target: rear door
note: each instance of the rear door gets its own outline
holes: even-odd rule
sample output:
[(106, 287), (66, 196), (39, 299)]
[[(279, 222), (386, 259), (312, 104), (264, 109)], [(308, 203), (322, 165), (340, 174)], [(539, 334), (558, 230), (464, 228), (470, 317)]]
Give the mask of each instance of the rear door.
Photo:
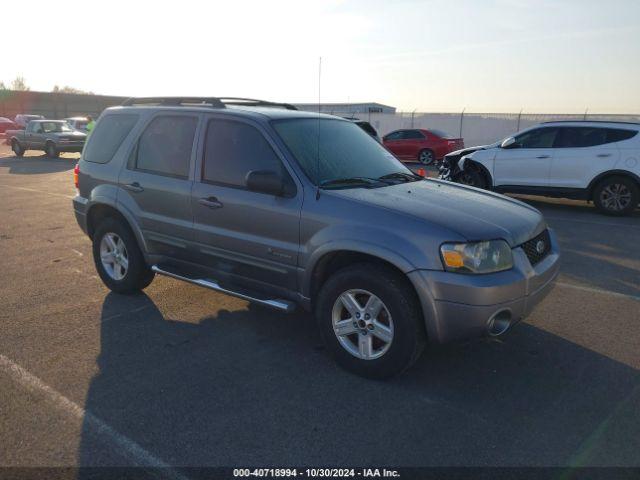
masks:
[(152, 117), (140, 135), (129, 157), (126, 167), (120, 172), (118, 201), (138, 219), (149, 252), (182, 259), (189, 259), (188, 251), (193, 238), (193, 216), (191, 206), (192, 168), (196, 142), (196, 133), (200, 115), (193, 113), (159, 113)]
[(425, 136), (421, 131), (417, 130), (406, 130), (404, 134), (403, 146), (402, 147), (403, 155), (408, 159), (417, 161), (419, 152), (421, 149), (426, 148), (427, 140)]
[(499, 186), (509, 185), (518, 186), (548, 186), (550, 172), (554, 151), (553, 147), (558, 131), (557, 127), (541, 127), (521, 133), (515, 137), (515, 143), (507, 148), (499, 148), (496, 154), (493, 173), (494, 185)]
[(549, 182), (550, 187), (575, 188), (579, 189), (586, 188), (594, 177), (605, 171), (612, 170), (615, 166), (620, 157), (620, 152), (615, 143), (617, 137), (614, 129), (592, 126), (583, 127), (559, 127), (559, 134), (556, 143), (556, 147), (553, 159)]
[[(265, 291), (297, 290), (296, 272), (299, 246), (299, 226), (303, 195), (302, 188), (286, 164), (277, 148), (258, 124), (249, 121), (209, 116), (200, 149), (198, 166), (192, 199), (196, 246), (202, 263), (222, 274), (224, 278)], [(269, 170), (281, 174), (289, 186), (287, 195), (277, 196), (247, 190), (245, 180), (248, 173), (254, 170)]]

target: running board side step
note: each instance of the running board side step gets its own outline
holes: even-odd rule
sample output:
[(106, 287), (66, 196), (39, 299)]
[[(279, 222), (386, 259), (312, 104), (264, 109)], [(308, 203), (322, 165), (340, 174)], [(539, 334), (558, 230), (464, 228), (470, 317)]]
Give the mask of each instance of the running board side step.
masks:
[(162, 268), (157, 265), (154, 265), (150, 268), (156, 273), (193, 284), (222, 293), (265, 306), (288, 313), (292, 312), (296, 309), (296, 304), (288, 300), (280, 299), (269, 299), (259, 298), (251, 294), (241, 292), (227, 289), (221, 286), (214, 280), (202, 278), (193, 278), (174, 272)]

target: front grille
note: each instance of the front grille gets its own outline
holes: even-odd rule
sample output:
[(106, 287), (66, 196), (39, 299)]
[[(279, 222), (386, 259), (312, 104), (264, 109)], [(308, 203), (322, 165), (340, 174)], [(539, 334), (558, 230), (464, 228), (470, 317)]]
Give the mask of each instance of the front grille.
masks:
[[(532, 266), (534, 266), (547, 256), (550, 251), (551, 245), (549, 233), (546, 228), (542, 233), (522, 244), (521, 246)], [(538, 252), (538, 242), (543, 242), (544, 247)]]

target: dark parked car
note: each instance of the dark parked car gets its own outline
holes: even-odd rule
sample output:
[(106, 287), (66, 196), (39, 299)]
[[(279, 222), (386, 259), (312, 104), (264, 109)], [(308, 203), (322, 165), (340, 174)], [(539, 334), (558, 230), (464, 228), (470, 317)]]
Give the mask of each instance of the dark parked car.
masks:
[(364, 131), (379, 142), (381, 142), (379, 135), (377, 131), (370, 123), (370, 122), (358, 119), (346, 118), (357, 125)]
[(442, 158), (448, 153), (464, 147), (464, 142), (462, 138), (455, 138), (439, 130), (431, 129), (403, 129), (391, 132), (383, 137), (383, 144), (389, 150), (399, 159), (403, 161), (417, 161), (425, 165), (429, 165)]

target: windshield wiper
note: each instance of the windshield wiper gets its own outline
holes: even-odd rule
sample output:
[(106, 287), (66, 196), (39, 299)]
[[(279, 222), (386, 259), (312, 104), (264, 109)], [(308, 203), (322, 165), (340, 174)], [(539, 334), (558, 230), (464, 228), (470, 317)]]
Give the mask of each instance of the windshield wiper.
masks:
[(404, 180), (407, 182), (422, 180), (424, 178), (416, 174), (404, 172), (395, 172), (381, 176), (378, 180), (382, 180), (395, 179)]
[(378, 179), (367, 177), (349, 177), (347, 178), (342, 178), (326, 180), (319, 183), (321, 187), (333, 186), (344, 185), (354, 185), (371, 186), (385, 183)]

